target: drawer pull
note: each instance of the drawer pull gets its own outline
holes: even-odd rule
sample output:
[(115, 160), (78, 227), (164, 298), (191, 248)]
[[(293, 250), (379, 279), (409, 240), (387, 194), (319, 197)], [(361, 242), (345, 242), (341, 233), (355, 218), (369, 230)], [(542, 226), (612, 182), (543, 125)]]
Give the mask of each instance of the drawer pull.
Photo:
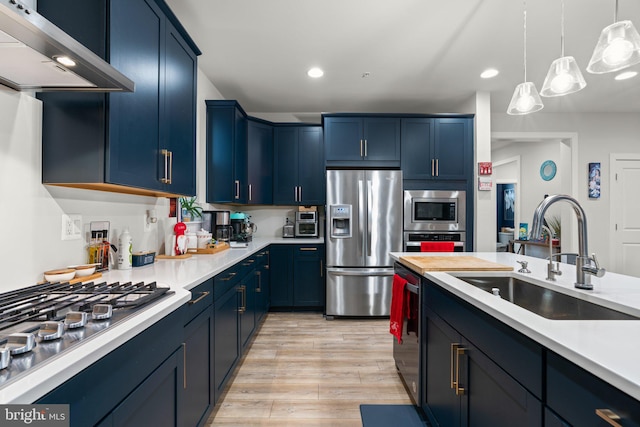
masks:
[(302, 247), (298, 249), (301, 251), (316, 251), (319, 249), (315, 247)]
[(201, 292), (199, 297), (197, 299), (188, 301), (188, 304), (191, 305), (195, 304), (207, 297), (210, 293), (209, 291), (203, 291), (205, 292)]
[(621, 420), (620, 416), (619, 416), (609, 409), (596, 409), (595, 412), (597, 415), (611, 425), (615, 427), (622, 427), (622, 423), (617, 422)]
[(186, 342), (182, 342), (183, 352), (183, 389), (187, 389), (187, 361), (186, 363), (187, 357)]
[(457, 386), (455, 379), (455, 354), (457, 349), (460, 344), (458, 343), (451, 343), (450, 354), (450, 388), (454, 390)]
[(228, 274), (230, 275), (229, 276), (225, 278), (219, 279), (222, 281), (227, 281), (234, 277), (237, 273), (233, 272)]
[(460, 396), (465, 394), (466, 390), (460, 384), (460, 356), (465, 354), (467, 348), (461, 347), (456, 347), (456, 373), (455, 384), (456, 384), (455, 388), (456, 396)]

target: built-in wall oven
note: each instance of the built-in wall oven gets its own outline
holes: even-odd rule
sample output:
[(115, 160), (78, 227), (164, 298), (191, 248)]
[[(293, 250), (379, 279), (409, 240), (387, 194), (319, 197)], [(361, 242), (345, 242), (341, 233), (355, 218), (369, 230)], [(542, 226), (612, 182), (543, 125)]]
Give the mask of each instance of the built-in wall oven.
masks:
[(404, 311), (403, 316), (402, 342), (400, 344), (393, 336), (393, 355), (397, 370), (405, 385), (414, 404), (419, 405), (421, 390), (419, 390), (420, 368), (420, 338), (422, 325), (421, 324), (421, 281), (418, 275), (400, 264), (396, 262), (394, 266), (394, 273), (408, 281), (405, 287), (405, 298), (409, 299), (407, 306), (409, 310)]
[(434, 190), (405, 190), (404, 194), (403, 251), (408, 252), (421, 252), (421, 242), (454, 242), (454, 251), (459, 252), (465, 251), (466, 239), (466, 192), (457, 190), (452, 191)]

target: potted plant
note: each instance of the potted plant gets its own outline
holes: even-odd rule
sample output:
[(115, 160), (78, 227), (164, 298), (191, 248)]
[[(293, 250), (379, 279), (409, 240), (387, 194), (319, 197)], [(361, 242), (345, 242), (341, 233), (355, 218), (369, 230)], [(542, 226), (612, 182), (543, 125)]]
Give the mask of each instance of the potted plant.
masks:
[(189, 198), (183, 198), (185, 197), (179, 199), (181, 210), (182, 221), (185, 222), (191, 221), (193, 219), (202, 217), (202, 208), (198, 205), (196, 201), (196, 196)]

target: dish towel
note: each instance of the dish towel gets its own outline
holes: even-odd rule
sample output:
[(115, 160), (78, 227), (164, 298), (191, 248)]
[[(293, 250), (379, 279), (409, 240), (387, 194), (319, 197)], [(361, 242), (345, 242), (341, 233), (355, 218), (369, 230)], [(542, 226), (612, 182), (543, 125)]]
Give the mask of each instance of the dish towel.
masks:
[(454, 242), (436, 242), (426, 241), (421, 243), (421, 252), (454, 252)]
[(401, 344), (402, 342), (403, 320), (406, 312), (405, 309), (405, 286), (408, 281), (396, 274), (393, 278), (391, 306), (390, 311), (390, 333), (397, 338), (398, 343)]

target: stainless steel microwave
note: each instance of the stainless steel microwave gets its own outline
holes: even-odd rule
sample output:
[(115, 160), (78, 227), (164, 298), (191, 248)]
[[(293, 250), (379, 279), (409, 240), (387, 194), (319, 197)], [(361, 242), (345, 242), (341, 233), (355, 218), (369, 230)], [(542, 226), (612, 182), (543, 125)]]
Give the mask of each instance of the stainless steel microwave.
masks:
[(440, 190), (436, 191), (424, 190), (408, 190), (404, 192), (404, 230), (411, 231), (465, 231), (466, 215), (466, 191), (444, 191)]

